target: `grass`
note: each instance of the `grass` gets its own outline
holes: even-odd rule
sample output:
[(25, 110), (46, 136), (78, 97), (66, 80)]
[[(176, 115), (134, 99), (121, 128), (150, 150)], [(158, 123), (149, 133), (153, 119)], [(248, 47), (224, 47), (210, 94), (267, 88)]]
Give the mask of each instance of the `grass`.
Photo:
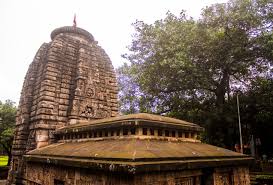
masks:
[(8, 156), (0, 156), (0, 166), (6, 166), (8, 161)]
[(273, 181), (273, 175), (269, 175), (265, 174), (267, 175), (257, 175), (256, 178), (259, 179), (272, 179)]

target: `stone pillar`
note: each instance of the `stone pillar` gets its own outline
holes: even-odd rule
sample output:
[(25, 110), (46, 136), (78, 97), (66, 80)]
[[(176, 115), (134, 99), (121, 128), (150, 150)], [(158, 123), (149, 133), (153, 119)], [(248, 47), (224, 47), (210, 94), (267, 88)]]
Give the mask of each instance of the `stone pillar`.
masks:
[(140, 135), (139, 136), (143, 135), (142, 131), (144, 131), (142, 129), (144, 128), (138, 127), (136, 129), (136, 135)]

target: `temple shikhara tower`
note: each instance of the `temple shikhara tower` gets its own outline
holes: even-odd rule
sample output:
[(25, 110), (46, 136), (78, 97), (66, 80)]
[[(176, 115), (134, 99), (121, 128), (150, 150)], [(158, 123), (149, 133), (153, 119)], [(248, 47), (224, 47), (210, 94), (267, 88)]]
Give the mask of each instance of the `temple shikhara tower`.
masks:
[(62, 27), (54, 30), (51, 34), (52, 42), (42, 44), (28, 69), (23, 86), (17, 115), (16, 130), (13, 147), (13, 151), (12, 168), (9, 175), (11, 180), (14, 171), (18, 171), (18, 176), (24, 173), (25, 166), (22, 160), (22, 155), (33, 149), (42, 147), (51, 143), (55, 140), (53, 132), (56, 128), (75, 123), (78, 119), (85, 120), (91, 120), (109, 117), (116, 116), (118, 111), (117, 98), (118, 89), (117, 88), (116, 78), (113, 67), (109, 58), (103, 49), (97, 43), (91, 34), (81, 28), (73, 27)]
[(198, 125), (180, 120), (157, 115), (142, 113), (122, 116), (118, 116), (118, 103), (117, 98), (118, 90), (115, 73), (110, 60), (105, 52), (98, 44), (90, 33), (75, 26), (71, 27), (63, 27), (55, 29), (51, 34), (51, 42), (42, 44), (28, 70), (23, 86), (17, 114), (17, 120), (12, 152), (12, 162), (9, 172), (7, 184), (30, 185), (250, 185), (248, 165), (253, 161), (251, 157), (222, 148), (202, 143), (199, 135), (205, 130)]

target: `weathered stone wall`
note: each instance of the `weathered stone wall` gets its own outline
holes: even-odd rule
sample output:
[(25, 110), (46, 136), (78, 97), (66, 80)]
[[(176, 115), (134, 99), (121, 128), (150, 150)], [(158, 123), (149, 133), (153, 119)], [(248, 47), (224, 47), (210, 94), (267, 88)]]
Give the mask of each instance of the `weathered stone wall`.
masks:
[(48, 48), (48, 44), (44, 43), (40, 48), (35, 56), (33, 61), (30, 65), (26, 75), (24, 81), (19, 104), (17, 112), (16, 124), (16, 128), (14, 138), (12, 149), (12, 158), (10, 170), (8, 177), (8, 184), (15, 181), (15, 174), (22, 173), (23, 167), (22, 156), (26, 151), (30, 131), (31, 117), (31, 109), (33, 105), (33, 96), (35, 88), (35, 84), (37, 79), (38, 74), (38, 70), (42, 64), (45, 56)]
[[(198, 185), (202, 184), (211, 185), (250, 185), (247, 168), (241, 167), (225, 168), (219, 168), (212, 170), (214, 171), (211, 175), (211, 177), (203, 177), (206, 173), (202, 173), (202, 170), (188, 170), (180, 171), (164, 172), (166, 171), (158, 172), (152, 172), (140, 174), (132, 175), (106, 172), (98, 171), (93, 171), (86, 169), (81, 168), (76, 168), (57, 166), (50, 164), (37, 163), (29, 162), (27, 165), (27, 184), (29, 185), (33, 184), (37, 185), (42, 184), (50, 185), (54, 185), (54, 180), (62, 181), (66, 185), (111, 185), (109, 184), (118, 185), (164, 185)], [(207, 183), (204, 179), (210, 179)], [(207, 169), (203, 169), (204, 172)]]
[(242, 168), (237, 168), (233, 169), (233, 183), (234, 181), (233, 185), (249, 185), (250, 183), (249, 168), (248, 168), (240, 167)]
[(214, 177), (214, 185), (223, 185), (221, 184), (230, 185), (248, 185), (250, 184), (249, 169), (245, 167), (240, 167), (236, 168), (219, 168), (215, 169), (215, 171), (213, 175)]
[(144, 174), (133, 175), (118, 173), (114, 173), (98, 171), (91, 171), (87, 169), (73, 168), (68, 167), (56, 166), (52, 164), (32, 163), (28, 163), (27, 168), (27, 185), (37, 184), (50, 185), (54, 185), (54, 180), (63, 181), (65, 185), (145, 185), (200, 185), (200, 177), (201, 173), (200, 170), (196, 170), (175, 172), (150, 173)]
[(37, 53), (27, 72), (22, 90), (17, 116), (15, 136), (12, 153), (13, 154), (12, 167), (9, 179), (12, 181), (12, 175), (14, 171), (18, 171), (19, 175), (24, 174), (23, 170), (22, 155), (28, 151), (37, 148), (42, 147), (54, 142), (54, 136), (52, 133), (56, 128), (75, 123), (78, 119), (97, 119), (116, 116), (118, 111), (117, 96), (118, 91), (114, 69), (109, 58), (104, 51), (93, 38), (91, 34), (79, 28), (71, 27), (64, 27), (56, 29), (52, 33), (52, 42), (43, 44)]

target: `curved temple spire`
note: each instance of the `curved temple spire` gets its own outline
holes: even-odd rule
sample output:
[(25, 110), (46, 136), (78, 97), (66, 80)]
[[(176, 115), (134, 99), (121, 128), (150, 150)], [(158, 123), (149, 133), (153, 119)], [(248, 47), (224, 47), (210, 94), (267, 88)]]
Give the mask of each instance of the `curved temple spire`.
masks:
[(115, 72), (109, 57), (101, 47), (94, 40), (93, 36), (87, 31), (78, 27), (66, 26), (52, 30), (51, 36), (52, 42), (43, 44), (37, 53), (26, 75), (23, 87), (17, 115), (15, 134), (12, 151), (12, 163), (8, 179), (8, 185), (17, 182), (23, 182), (25, 177), (25, 163), (23, 156), (29, 151), (34, 149), (43, 147), (54, 142), (56, 138), (52, 133), (58, 128), (72, 124), (78, 120), (92, 120), (116, 116), (118, 113), (118, 108), (117, 97), (118, 91)]

